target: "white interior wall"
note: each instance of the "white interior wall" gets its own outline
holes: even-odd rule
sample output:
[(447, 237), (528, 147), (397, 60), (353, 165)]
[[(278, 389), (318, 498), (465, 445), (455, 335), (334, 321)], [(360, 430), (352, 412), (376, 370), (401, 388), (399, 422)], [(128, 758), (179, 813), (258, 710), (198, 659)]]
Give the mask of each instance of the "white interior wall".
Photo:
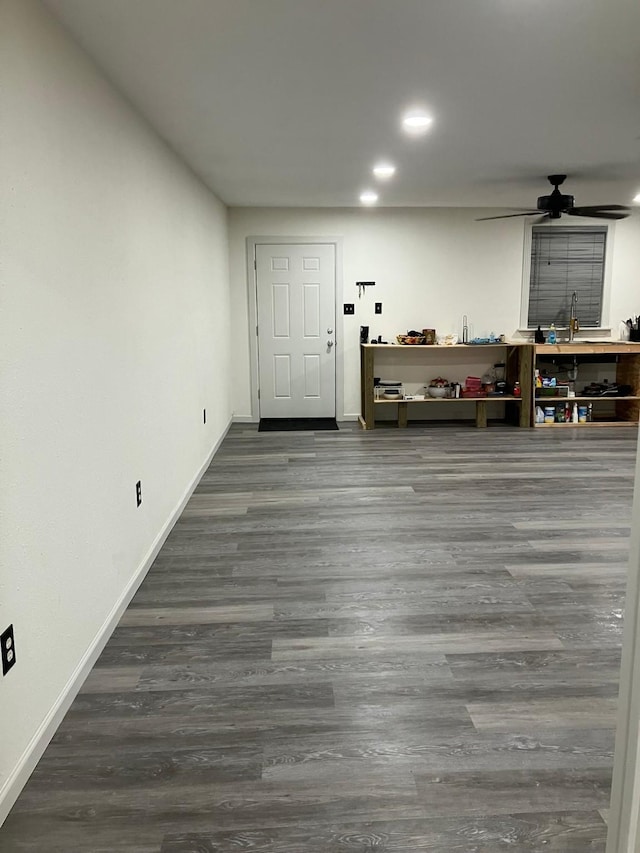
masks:
[[(361, 323), (388, 338), (411, 327), (459, 332), (463, 312), (469, 315), (472, 334), (511, 333), (518, 327), (522, 262), (523, 222), (475, 223), (479, 211), (463, 209), (295, 210), (233, 209), (229, 243), (232, 276), (231, 305), (228, 296), (226, 211), (111, 88), (35, 0), (0, 0), (0, 198), (0, 285), (2, 289), (2, 443), (0, 626), (15, 625), (18, 665), (0, 684), (0, 726), (12, 734), (0, 743), (0, 820), (15, 793), (16, 781), (43, 744), (40, 736), (129, 590), (177, 506), (226, 428), (231, 413), (231, 364), (235, 414), (250, 416), (246, 236), (343, 236), (345, 300), (357, 303), (355, 317), (339, 317), (338, 330), (345, 356), (345, 414), (359, 412), (358, 330)], [(638, 310), (634, 285), (640, 250), (638, 217), (616, 225), (610, 317), (614, 323)], [(355, 280), (376, 280), (376, 287), (359, 300)], [(134, 482), (143, 480), (144, 504), (135, 509)], [(373, 302), (383, 301), (383, 317), (373, 315)]]
[[(256, 236), (343, 237), (344, 302), (355, 302), (356, 314), (348, 317), (339, 312), (337, 326), (344, 357), (345, 404), (339, 415), (354, 416), (360, 412), (359, 385), (359, 326), (368, 324), (371, 335), (382, 334), (384, 339), (395, 340), (395, 334), (412, 329), (435, 328), (438, 333), (461, 333), (462, 315), (468, 314), (472, 336), (504, 333), (511, 337), (519, 327), (523, 260), (524, 224), (520, 218), (478, 223), (475, 217), (490, 214), (490, 210), (425, 208), (413, 209), (298, 209), (234, 208), (229, 214), (233, 330), (234, 415), (249, 418), (251, 413), (248, 305), (246, 238)], [(634, 275), (640, 264), (640, 216), (616, 223), (612, 263), (611, 318), (615, 333), (620, 320), (640, 311)], [(356, 280), (373, 280), (377, 283), (359, 300)], [(383, 302), (383, 315), (374, 315), (374, 302)]]
[[(139, 118), (36, 0), (0, 0), (0, 266), (2, 305), (0, 324), (2, 470), (0, 496), (0, 630), (14, 623), (17, 664), (0, 683), (0, 821), (47, 737), (49, 724), (100, 643), (101, 634), (138, 580), (152, 549), (230, 421), (228, 255), (226, 209)], [(135, 481), (142, 480), (143, 505), (136, 509)]]

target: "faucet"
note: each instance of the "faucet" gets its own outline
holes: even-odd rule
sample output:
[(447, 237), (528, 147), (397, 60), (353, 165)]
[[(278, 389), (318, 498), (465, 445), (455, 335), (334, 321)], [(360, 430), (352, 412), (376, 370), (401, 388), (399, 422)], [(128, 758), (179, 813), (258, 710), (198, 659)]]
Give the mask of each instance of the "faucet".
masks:
[(578, 296), (576, 291), (573, 291), (571, 299), (571, 303), (569, 325), (569, 342), (573, 342), (575, 334), (579, 331), (579, 323), (576, 314), (576, 306), (578, 302)]

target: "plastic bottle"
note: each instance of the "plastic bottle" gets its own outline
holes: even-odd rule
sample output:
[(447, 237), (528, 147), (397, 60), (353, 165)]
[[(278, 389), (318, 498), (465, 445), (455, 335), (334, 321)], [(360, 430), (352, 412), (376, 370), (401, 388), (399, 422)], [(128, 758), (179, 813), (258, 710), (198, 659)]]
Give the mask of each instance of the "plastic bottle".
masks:
[(552, 323), (550, 326), (547, 341), (550, 344), (555, 344), (557, 340), (555, 325)]
[(572, 418), (572, 423), (577, 424), (578, 422), (578, 408), (577, 403), (573, 403)]
[(521, 387), (519, 381), (515, 381), (513, 391), (513, 396), (516, 397), (521, 397)]

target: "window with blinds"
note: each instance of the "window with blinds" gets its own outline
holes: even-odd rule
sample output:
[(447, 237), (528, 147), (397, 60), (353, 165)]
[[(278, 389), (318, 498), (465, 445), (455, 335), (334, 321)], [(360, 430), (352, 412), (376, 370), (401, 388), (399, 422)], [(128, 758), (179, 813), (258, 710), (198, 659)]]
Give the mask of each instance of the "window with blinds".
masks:
[(571, 300), (574, 290), (578, 295), (577, 315), (581, 327), (599, 327), (601, 322), (607, 231), (607, 226), (538, 227), (534, 226), (532, 230), (531, 261), (529, 290), (528, 327), (568, 326), (570, 315)]

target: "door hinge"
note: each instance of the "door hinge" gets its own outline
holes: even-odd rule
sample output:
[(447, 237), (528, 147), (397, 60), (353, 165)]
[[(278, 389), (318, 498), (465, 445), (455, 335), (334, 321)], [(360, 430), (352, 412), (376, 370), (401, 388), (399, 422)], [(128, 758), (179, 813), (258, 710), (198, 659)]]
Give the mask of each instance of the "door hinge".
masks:
[(259, 329), (258, 325), (256, 325), (256, 336), (260, 335), (259, 334), (258, 328)]
[(258, 389), (257, 394), (258, 400), (260, 400), (260, 389)]
[(254, 259), (254, 270), (257, 270), (257, 262), (255, 258)]

